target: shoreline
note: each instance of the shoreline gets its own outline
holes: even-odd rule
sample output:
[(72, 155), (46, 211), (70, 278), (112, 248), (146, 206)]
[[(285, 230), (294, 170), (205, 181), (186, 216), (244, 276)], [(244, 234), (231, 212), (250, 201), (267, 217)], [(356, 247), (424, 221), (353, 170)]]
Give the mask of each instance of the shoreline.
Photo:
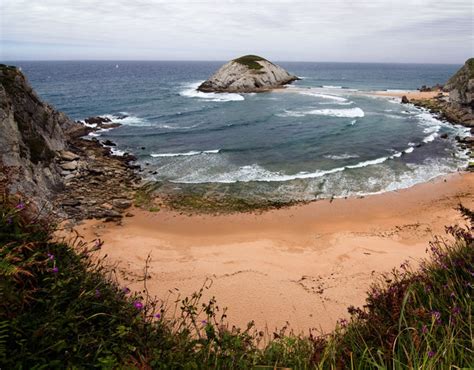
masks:
[(461, 201), (468, 207), (474, 207), (474, 173), (463, 172), (444, 176), (409, 188), (361, 198), (322, 200), (260, 213), (241, 213), (218, 215), (196, 214), (188, 215), (164, 209), (154, 213), (135, 208), (130, 210), (133, 217), (124, 218), (121, 225), (93, 220), (84, 221), (75, 228), (87, 242), (99, 238), (104, 242), (99, 256), (108, 255), (109, 264), (116, 265), (119, 281), (136, 291), (143, 289), (143, 270), (147, 256), (151, 251), (150, 274), (147, 284), (152, 296), (165, 297), (172, 291), (174, 300), (179, 291), (182, 297), (197, 291), (208, 278), (214, 280), (211, 288), (205, 291), (204, 298), (216, 297), (219, 307), (229, 307), (228, 315), (230, 324), (244, 327), (248, 321), (254, 320), (259, 329), (281, 327), (288, 321), (297, 333), (314, 327), (326, 333), (333, 329), (338, 318), (348, 318), (346, 309), (348, 305), (363, 306), (368, 287), (383, 272), (387, 272), (407, 260), (416, 261), (423, 257), (429, 241), (434, 235), (443, 235), (445, 226), (462, 220), (454, 208)]

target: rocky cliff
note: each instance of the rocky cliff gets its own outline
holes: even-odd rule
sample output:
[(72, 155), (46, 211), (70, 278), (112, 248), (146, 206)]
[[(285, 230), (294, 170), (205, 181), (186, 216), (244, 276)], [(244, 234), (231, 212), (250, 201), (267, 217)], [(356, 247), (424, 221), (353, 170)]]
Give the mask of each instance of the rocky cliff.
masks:
[(0, 65), (0, 179), (10, 193), (23, 195), (34, 201), (38, 207), (49, 206), (52, 193), (62, 187), (61, 170), (55, 159), (66, 147), (66, 132), (78, 126), (63, 113), (57, 111), (49, 105), (41, 101), (31, 87), (22, 73), (15, 67)]
[(457, 107), (464, 109), (471, 113), (474, 113), (474, 58), (470, 58), (465, 63), (449, 80), (444, 87), (445, 90), (449, 91), (449, 102)]
[(224, 65), (207, 80), (198, 87), (198, 90), (204, 92), (261, 92), (280, 87), (299, 79), (297, 76), (292, 75), (279, 66), (261, 57), (253, 55), (248, 55), (232, 60)]

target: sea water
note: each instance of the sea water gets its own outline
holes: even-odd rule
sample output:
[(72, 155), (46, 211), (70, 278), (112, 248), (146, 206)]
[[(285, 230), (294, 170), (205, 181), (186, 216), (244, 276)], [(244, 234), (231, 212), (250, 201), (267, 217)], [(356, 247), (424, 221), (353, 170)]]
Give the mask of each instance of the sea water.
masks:
[(161, 184), (166, 191), (178, 192), (200, 189), (217, 194), (232, 194), (238, 197), (287, 201), (372, 194), (405, 188), (457, 170), (466, 165), (468, 157), (457, 146), (454, 136), (464, 134), (465, 129), (451, 125), (414, 106), (400, 104), (400, 99), (375, 96), (368, 92), (376, 90), (404, 90), (445, 82), (460, 66), (451, 65), (326, 63), (278, 63), (301, 79), (285, 90), (256, 94), (204, 93), (196, 91), (197, 86), (218, 68), (223, 62), (17, 62), (41, 97), (76, 120), (101, 115), (120, 123), (122, 127), (93, 134), (100, 139), (108, 139), (118, 143), (114, 153), (128, 152), (135, 155), (146, 179)]

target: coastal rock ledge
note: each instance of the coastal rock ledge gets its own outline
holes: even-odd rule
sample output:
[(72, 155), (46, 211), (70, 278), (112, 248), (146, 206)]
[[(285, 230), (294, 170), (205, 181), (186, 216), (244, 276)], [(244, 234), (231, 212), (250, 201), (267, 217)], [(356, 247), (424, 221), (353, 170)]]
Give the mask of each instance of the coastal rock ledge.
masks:
[(237, 92), (242, 93), (261, 92), (280, 87), (300, 79), (296, 76), (292, 75), (281, 67), (261, 57), (253, 55), (246, 55), (231, 61), (225, 64), (207, 80), (200, 85), (197, 90), (203, 92)]

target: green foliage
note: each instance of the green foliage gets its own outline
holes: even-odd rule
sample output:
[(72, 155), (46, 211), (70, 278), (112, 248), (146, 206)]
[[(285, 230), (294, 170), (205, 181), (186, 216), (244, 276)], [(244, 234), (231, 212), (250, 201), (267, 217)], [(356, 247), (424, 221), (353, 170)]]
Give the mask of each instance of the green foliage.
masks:
[[(130, 294), (128, 290), (119, 287), (102, 261), (93, 261), (89, 255), (102, 244), (89, 245), (76, 242), (72, 245), (51, 241), (50, 221), (42, 222), (28, 215), (27, 206), (22, 201), (5, 199), (0, 209), (0, 367), (9, 369), (38, 368), (69, 368), (258, 369), (288, 367), (295, 369), (332, 368), (428, 368), (472, 367), (474, 360), (472, 326), (472, 300), (474, 255), (471, 229), (458, 226), (447, 228), (454, 241), (437, 238), (430, 244), (431, 260), (422, 262), (417, 272), (404, 264), (371, 288), (364, 309), (350, 307), (352, 317), (349, 322), (342, 320), (331, 335), (316, 337), (297, 336), (285, 328), (271, 335), (258, 331), (252, 322), (244, 329), (228, 326), (226, 319), (226, 310), (220, 308), (214, 298), (203, 303), (203, 293), (211, 285), (209, 280), (197, 293), (170, 303), (151, 300), (147, 293), (145, 277), (143, 296)], [(461, 211), (468, 223), (473, 221), (473, 212), (461, 206)]]
[(233, 61), (238, 63), (244, 65), (253, 70), (257, 70), (257, 71), (263, 68), (263, 66), (257, 62), (260, 61), (267, 61), (266, 59), (259, 56), (253, 55), (247, 55), (243, 56), (233, 60)]

